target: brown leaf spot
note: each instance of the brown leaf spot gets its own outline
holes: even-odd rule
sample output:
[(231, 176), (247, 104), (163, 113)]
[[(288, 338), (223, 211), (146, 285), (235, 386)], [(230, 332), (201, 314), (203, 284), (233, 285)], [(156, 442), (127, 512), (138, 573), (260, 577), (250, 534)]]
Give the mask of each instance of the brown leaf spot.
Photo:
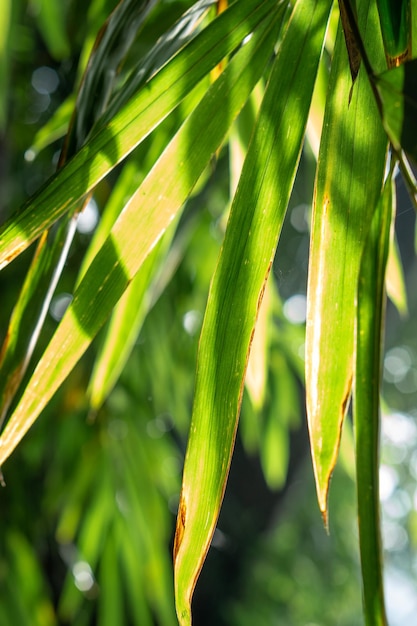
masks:
[(28, 243), (27, 242), (23, 242), (15, 247), (10, 253), (0, 260), (0, 270), (4, 268), (5, 267), (18, 256), (28, 247)]
[(178, 512), (177, 516), (176, 529), (174, 541), (173, 558), (175, 563), (178, 553), (183, 537), (185, 528), (186, 516), (186, 505), (185, 500), (182, 493), (181, 495)]

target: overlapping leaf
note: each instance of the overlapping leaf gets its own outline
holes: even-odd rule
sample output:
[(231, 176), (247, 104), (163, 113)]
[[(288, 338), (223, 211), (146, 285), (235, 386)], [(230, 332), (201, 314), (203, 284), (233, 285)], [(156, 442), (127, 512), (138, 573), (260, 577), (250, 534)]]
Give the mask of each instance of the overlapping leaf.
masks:
[(354, 415), (356, 450), (356, 472), (358, 507), (359, 534), (362, 570), (364, 611), (367, 626), (386, 626), (383, 586), (379, 504), (379, 425), (382, 336), (385, 310), (385, 270), (387, 261), (392, 221), (392, 207), (394, 191), (390, 173), (373, 218), (371, 228), (364, 247), (360, 268), (357, 298), (356, 361), (354, 401)]
[(383, 124), (389, 138), (396, 151), (404, 150), (413, 161), (417, 164), (417, 58), (371, 78), (377, 92), (377, 96), (379, 100)]
[(291, 17), (272, 71), (231, 211), (224, 242), (212, 283), (201, 335), (196, 377), (196, 387), (192, 419), (186, 457), (174, 548), (176, 601), (177, 613), (181, 626), (191, 624), (191, 597), (214, 531), (222, 500), (233, 448), (250, 345), (267, 278), (270, 270), (292, 187), (301, 150), (308, 113), (331, 3), (321, 1), (317, 2), (298, 2)]
[[(266, 23), (256, 31), (250, 41), (237, 52), (226, 69), (183, 125), (121, 214), (110, 235), (97, 255), (75, 293), (73, 301), (27, 386), (19, 404), (9, 421), (0, 440), (0, 464), (7, 458), (81, 356), (149, 254), (175, 217), (213, 155), (223, 140), (233, 120), (244, 104), (263, 71), (274, 44), (274, 24)], [(196, 144), (194, 137), (200, 138)]]
[[(360, 71), (354, 86), (350, 103), (351, 78), (343, 34), (339, 30), (333, 60), (316, 179), (309, 269), (306, 347), (306, 384), (308, 417), (313, 463), (320, 509), (327, 523), (327, 501), (329, 482), (336, 462), (343, 419), (349, 403), (353, 371), (355, 303), (359, 266), (363, 247), (371, 219), (381, 191), (387, 143), (366, 74)], [(378, 20), (375, 7), (364, 1), (359, 8), (359, 24), (366, 24), (365, 37), (373, 55), (381, 56), (382, 42), (375, 37)]]
[(231, 6), (190, 42), (146, 84), (108, 124), (94, 135), (65, 167), (61, 170), (15, 215), (0, 229), (0, 269), (6, 265), (31, 244), (45, 229), (50, 227), (59, 217), (72, 208), (89, 192), (155, 128), (181, 101), (202, 78), (226, 55), (236, 48), (245, 36), (250, 34), (275, 5), (275, 0), (264, 0), (253, 6), (252, 0), (243, 0)]
[[(1, 352), (0, 367), (0, 426), (3, 422), (4, 418), (29, 364), (43, 326), (51, 300), (62, 271), (76, 231), (76, 216), (77, 206), (67, 215), (63, 216), (58, 224), (48, 232), (44, 232), (39, 242), (13, 313)], [(64, 145), (59, 160), (59, 168), (71, 157), (84, 142), (94, 125), (106, 109), (108, 99), (111, 95), (118, 68), (122, 61), (138, 28), (142, 23), (152, 5), (151, 1), (138, 4), (129, 0), (120, 4), (108, 19), (97, 37), (97, 43), (92, 54), (78, 94), (77, 105), (73, 113)]]
[[(142, 85), (152, 72), (156, 71), (189, 37), (195, 26), (210, 4), (210, 0), (201, 0), (158, 42), (139, 66), (129, 85), (115, 101), (107, 108), (117, 72), (132, 38), (148, 13), (153, 2), (138, 3), (129, 0), (118, 5), (99, 34), (77, 98), (77, 105), (60, 159), (61, 165), (79, 149), (98, 120), (103, 128), (102, 114), (106, 113), (107, 117), (123, 109), (129, 96)], [(75, 230), (75, 217), (71, 214), (78, 209), (78, 201), (83, 200), (81, 195), (58, 226), (43, 235), (38, 245), (32, 264), (13, 314), (1, 355), (0, 412), (0, 425), (3, 420), (24, 375), (43, 325), (53, 293), (60, 276)], [(48, 216), (54, 202), (62, 202), (58, 187), (55, 198), (49, 196), (44, 205), (44, 217)], [(42, 200), (36, 210), (36, 219), (42, 216)], [(74, 188), (74, 178), (68, 186), (67, 192)], [(79, 173), (81, 177), (86, 174), (80, 169)], [(57, 177), (66, 171), (65, 166)], [(126, 138), (131, 141), (131, 131)], [(12, 218), (12, 231), (14, 222)]]

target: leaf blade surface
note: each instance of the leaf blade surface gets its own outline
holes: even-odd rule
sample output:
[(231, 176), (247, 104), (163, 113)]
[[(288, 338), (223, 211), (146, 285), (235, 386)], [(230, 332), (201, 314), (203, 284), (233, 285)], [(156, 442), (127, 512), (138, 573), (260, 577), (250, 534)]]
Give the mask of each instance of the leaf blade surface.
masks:
[(185, 463), (174, 550), (176, 608), (181, 626), (188, 626), (191, 622), (191, 597), (214, 531), (222, 500), (233, 448), (248, 356), (255, 324), (288, 202), (301, 150), (310, 103), (330, 8), (330, 2), (298, 2), (289, 24), (273, 68), (232, 208), (221, 253), (211, 287), (201, 335), (196, 378), (196, 387), (192, 419)]
[[(332, 68), (316, 177), (310, 250), (307, 308), (306, 351), (306, 380), (307, 410), (311, 449), (319, 506), (326, 525), (329, 482), (337, 459), (342, 423), (349, 403), (353, 373), (354, 333), (356, 288), (362, 249), (371, 218), (381, 192), (387, 144), (370, 87), (362, 66), (354, 86), (350, 104), (351, 75), (342, 34), (339, 27)], [(376, 47), (379, 43), (373, 36), (377, 18), (375, 9), (368, 12), (368, 2), (361, 6), (361, 18), (367, 25), (366, 34)]]

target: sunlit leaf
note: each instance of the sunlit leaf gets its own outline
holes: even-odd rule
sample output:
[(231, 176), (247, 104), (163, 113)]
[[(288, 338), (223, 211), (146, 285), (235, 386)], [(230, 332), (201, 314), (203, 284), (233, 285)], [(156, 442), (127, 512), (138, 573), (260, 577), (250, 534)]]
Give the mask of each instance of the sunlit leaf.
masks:
[(0, 229), (0, 268), (4, 267), (62, 215), (76, 206), (80, 199), (90, 191), (152, 131), (182, 100), (191, 90), (224, 56), (230, 52), (256, 27), (275, 5), (275, 0), (265, 0), (254, 7), (252, 0), (242, 0), (231, 6), (190, 42), (146, 84), (110, 122), (89, 140), (68, 164), (64, 167), (15, 215)]
[[(58, 281), (75, 232), (75, 217), (70, 213), (58, 227), (44, 234), (39, 243), (30, 269), (14, 312), (2, 350), (0, 396), (1, 400), (0, 423), (1, 424), (25, 373), (40, 334), (56, 285)], [(60, 165), (70, 158), (83, 143), (102, 113), (106, 111), (108, 100), (112, 94), (112, 86), (119, 66), (134, 34), (142, 23), (152, 3), (139, 4), (130, 0), (117, 6), (100, 32), (82, 82), (77, 99), (77, 106), (72, 118), (60, 160)], [(138, 69), (131, 84), (136, 87), (143, 83), (150, 72), (160, 67), (166, 59), (166, 54), (175, 51), (207, 8), (207, 0), (203, 0), (179, 22), (185, 32), (180, 31), (173, 44), (171, 30), (151, 51), (150, 57), (138, 64)], [(127, 88), (117, 105), (122, 106), (128, 97)], [(195, 89), (186, 99), (196, 104)], [(119, 363), (128, 355), (126, 344), (126, 351)]]
[(140, 269), (117, 304), (113, 313), (98, 355), (96, 359), (88, 390), (91, 408), (95, 411), (100, 407), (118, 379), (134, 345), (144, 320), (149, 309), (153, 303), (151, 285), (167, 253), (176, 225), (175, 221), (162, 238), (148, 255)]
[(352, 80), (352, 89), (358, 75), (361, 61), (361, 55), (353, 32), (350, 23), (346, 10), (346, 3), (350, 0), (339, 0), (340, 16), (347, 50), (348, 54), (349, 64)]
[(63, 268), (76, 227), (76, 219), (66, 222), (62, 222), (54, 232), (45, 232), (39, 242), (31, 265), (27, 273), (17, 302), (14, 308), (0, 354), (0, 425), (2, 425), (22, 379), (25, 374), (36, 345), (43, 323), (46, 317), (53, 294)]
[(267, 278), (270, 270), (292, 187), (301, 150), (314, 83), (323, 43), (331, 2), (297, 2), (274, 64), (232, 207), (221, 253), (211, 286), (200, 341), (196, 378), (196, 387), (191, 426), (185, 462), (174, 549), (176, 606), (181, 626), (191, 624), (191, 597), (216, 525), (231, 459), (243, 389), (244, 379), (252, 337)]
[[(370, 221), (381, 191), (387, 143), (366, 74), (359, 72), (350, 103), (351, 78), (343, 34), (339, 30), (333, 60), (317, 171), (313, 215), (309, 269), (306, 340), (306, 385), (308, 418), (312, 455), (320, 509), (327, 524), (327, 502), (329, 483), (336, 462), (342, 424), (349, 402), (353, 372), (355, 301), (360, 259)], [(366, 39), (377, 49), (381, 50), (382, 44), (374, 35), (378, 17), (369, 2), (361, 3), (359, 18), (367, 20)]]
[[(274, 21), (257, 31), (248, 43), (239, 50), (220, 77), (213, 85), (170, 143), (152, 170), (122, 212), (111, 233), (92, 263), (75, 293), (73, 301), (26, 388), (19, 404), (9, 421), (0, 440), (0, 464), (6, 459), (82, 355), (145, 260), (175, 217), (225, 136), (233, 120), (241, 109), (264, 69), (274, 44)], [(194, 149), (190, 151), (190, 141)], [(198, 143), (193, 140), (197, 135)]]
[(356, 470), (360, 548), (361, 556), (365, 620), (368, 626), (386, 626), (387, 622), (385, 614), (383, 587), (379, 505), (379, 464), (380, 392), (382, 341), (385, 307), (385, 271), (388, 254), (392, 221), (392, 205), (395, 192), (390, 174), (373, 218), (370, 231), (364, 247), (360, 268), (357, 299), (356, 360), (354, 402), (354, 415), (356, 454)]
[(270, 281), (266, 281), (265, 292), (259, 309), (255, 332), (253, 338), (247, 368), (245, 383), (255, 410), (261, 409), (264, 404), (266, 389), (268, 370), (267, 363), (269, 342), (268, 339), (268, 329), (271, 319), (271, 304)]
[(387, 295), (396, 307), (401, 316), (403, 317), (407, 316), (408, 312), (407, 293), (405, 283), (404, 269), (402, 263), (397, 238), (394, 231), (390, 244), (390, 247), (387, 264), (386, 273), (386, 283)]

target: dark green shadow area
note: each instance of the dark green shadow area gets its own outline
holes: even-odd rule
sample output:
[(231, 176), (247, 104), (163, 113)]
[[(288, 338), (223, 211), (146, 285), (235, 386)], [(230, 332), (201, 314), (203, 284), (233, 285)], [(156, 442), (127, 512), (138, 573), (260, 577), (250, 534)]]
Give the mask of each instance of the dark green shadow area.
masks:
[(404, 81), (403, 85), (404, 105), (403, 122), (401, 134), (401, 145), (417, 166), (417, 59), (414, 60), (404, 63), (403, 67), (404, 71)]
[(84, 333), (88, 335), (91, 339), (95, 336), (126, 289), (131, 279), (124, 267), (118, 255), (117, 250), (111, 238), (108, 238), (87, 272), (79, 288), (76, 292), (71, 306), (78, 322)]

